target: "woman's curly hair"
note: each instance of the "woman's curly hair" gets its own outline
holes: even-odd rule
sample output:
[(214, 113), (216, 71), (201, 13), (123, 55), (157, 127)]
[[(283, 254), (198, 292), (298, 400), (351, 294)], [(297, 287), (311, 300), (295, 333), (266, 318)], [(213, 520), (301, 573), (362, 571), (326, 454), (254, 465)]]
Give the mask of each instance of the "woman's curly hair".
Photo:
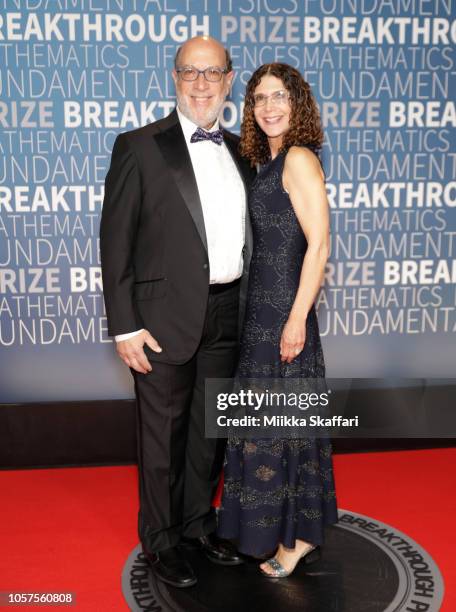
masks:
[(247, 85), (243, 118), (241, 126), (240, 153), (250, 161), (251, 165), (264, 164), (270, 159), (270, 150), (266, 134), (261, 129), (254, 118), (254, 93), (263, 76), (270, 75), (281, 80), (290, 97), (291, 108), (289, 129), (284, 135), (280, 152), (288, 150), (292, 146), (308, 146), (319, 156), (323, 140), (323, 132), (318, 107), (309, 85), (298, 71), (290, 65), (282, 63), (271, 63), (260, 66), (252, 75)]

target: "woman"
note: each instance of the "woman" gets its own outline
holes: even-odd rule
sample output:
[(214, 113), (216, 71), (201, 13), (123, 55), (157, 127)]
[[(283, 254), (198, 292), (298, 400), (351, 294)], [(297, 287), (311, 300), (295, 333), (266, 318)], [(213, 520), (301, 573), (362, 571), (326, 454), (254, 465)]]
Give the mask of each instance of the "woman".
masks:
[[(260, 168), (249, 195), (249, 204), (254, 236), (254, 247), (250, 270), (246, 311), (237, 376), (244, 378), (324, 378), (325, 369), (315, 310), (313, 304), (321, 283), (329, 247), (329, 213), (323, 174), (318, 155), (323, 139), (318, 109), (309, 86), (297, 70), (285, 64), (274, 63), (261, 66), (252, 76), (247, 86), (241, 134), (241, 153)], [(249, 440), (232, 437), (228, 440), (224, 470), (225, 480), (218, 529), (220, 537), (237, 539), (240, 552), (257, 557), (276, 551), (276, 555), (259, 566), (267, 577), (285, 577), (291, 573), (300, 559), (310, 562), (318, 557), (324, 527), (337, 521), (330, 442), (318, 439), (271, 439)]]

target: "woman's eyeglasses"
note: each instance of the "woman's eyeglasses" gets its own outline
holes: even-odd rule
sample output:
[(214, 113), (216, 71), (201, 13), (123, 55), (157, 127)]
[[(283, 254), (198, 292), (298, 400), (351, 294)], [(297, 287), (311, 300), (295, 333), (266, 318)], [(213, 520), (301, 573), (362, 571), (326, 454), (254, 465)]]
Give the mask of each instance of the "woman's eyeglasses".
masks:
[(273, 104), (277, 105), (281, 105), (287, 103), (289, 98), (289, 93), (285, 90), (279, 90), (269, 95), (261, 94), (255, 94), (253, 97), (255, 107), (264, 106), (267, 102), (269, 98)]

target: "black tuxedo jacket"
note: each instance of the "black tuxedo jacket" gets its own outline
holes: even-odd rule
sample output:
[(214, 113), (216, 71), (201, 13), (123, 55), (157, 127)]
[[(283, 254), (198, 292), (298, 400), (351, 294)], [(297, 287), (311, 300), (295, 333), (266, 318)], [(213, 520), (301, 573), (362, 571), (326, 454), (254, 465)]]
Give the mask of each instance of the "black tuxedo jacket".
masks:
[[(100, 243), (103, 283), (109, 335), (117, 335), (145, 328), (155, 337), (163, 349), (163, 353), (153, 353), (153, 360), (177, 364), (189, 360), (196, 350), (201, 339), (208, 297), (209, 279), (209, 263), (203, 214), (194, 173), (177, 112), (173, 111), (169, 116), (154, 123), (118, 136), (113, 148), (110, 168), (105, 181), (105, 194), (100, 229)], [(224, 131), (225, 141), (244, 181), (247, 192), (255, 172), (238, 154), (238, 136)], [(244, 289), (251, 253), (251, 230), (247, 209), (246, 214), (246, 241), (244, 249)]]

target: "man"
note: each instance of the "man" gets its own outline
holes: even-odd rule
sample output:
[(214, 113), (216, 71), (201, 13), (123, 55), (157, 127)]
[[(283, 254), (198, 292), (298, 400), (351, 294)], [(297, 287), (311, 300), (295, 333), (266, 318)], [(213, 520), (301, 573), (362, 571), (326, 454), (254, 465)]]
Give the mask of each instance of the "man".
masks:
[(117, 137), (108, 174), (100, 231), (104, 293), (110, 334), (115, 336), (118, 354), (131, 370), (135, 381), (140, 495), (139, 534), (147, 558), (157, 579), (182, 588), (196, 583), (194, 572), (182, 555), (180, 544), (198, 546), (213, 562), (230, 565), (242, 562), (234, 548), (215, 538), (215, 510), (210, 506), (222, 468), (224, 441), (204, 438), (204, 380), (213, 377), (232, 377), (237, 354), (240, 280), (245, 275), (250, 255), (249, 225), (245, 199), (251, 170), (237, 153), (238, 137), (219, 129), (218, 117), (233, 80), (231, 59), (220, 43), (209, 37), (197, 37), (186, 42), (178, 51), (172, 75), (176, 86), (177, 109), (164, 119)]

